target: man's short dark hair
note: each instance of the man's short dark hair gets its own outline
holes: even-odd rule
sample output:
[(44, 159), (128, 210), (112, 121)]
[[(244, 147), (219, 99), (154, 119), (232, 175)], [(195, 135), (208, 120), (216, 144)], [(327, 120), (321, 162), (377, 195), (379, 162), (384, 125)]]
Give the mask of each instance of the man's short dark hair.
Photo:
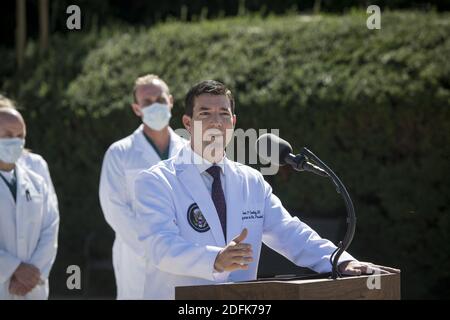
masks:
[(207, 80), (199, 83), (192, 87), (187, 94), (185, 98), (185, 115), (192, 117), (193, 115), (193, 110), (195, 102), (195, 98), (203, 94), (220, 95), (225, 95), (229, 98), (232, 114), (234, 114), (234, 100), (233, 96), (231, 92), (223, 83), (213, 80)]

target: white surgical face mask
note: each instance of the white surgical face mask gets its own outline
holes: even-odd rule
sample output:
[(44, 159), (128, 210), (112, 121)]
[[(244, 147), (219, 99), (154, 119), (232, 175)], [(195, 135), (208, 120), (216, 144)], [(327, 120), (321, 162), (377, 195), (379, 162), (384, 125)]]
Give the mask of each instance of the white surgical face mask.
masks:
[(0, 161), (7, 163), (15, 163), (19, 159), (22, 154), (23, 149), (25, 144), (25, 140), (20, 138), (0, 138)]
[(146, 107), (142, 108), (143, 117), (142, 118), (143, 122), (149, 127), (154, 130), (159, 131), (168, 125), (171, 117), (171, 112), (169, 106), (166, 104), (154, 103)]

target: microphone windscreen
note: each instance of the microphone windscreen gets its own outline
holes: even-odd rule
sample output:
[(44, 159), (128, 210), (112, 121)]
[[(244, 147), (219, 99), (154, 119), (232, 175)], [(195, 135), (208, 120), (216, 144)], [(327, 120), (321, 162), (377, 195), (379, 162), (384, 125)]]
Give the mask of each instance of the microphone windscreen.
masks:
[(262, 135), (257, 139), (256, 144), (256, 151), (260, 157), (269, 162), (276, 165), (285, 165), (286, 163), (285, 159), (292, 151), (292, 147), (288, 142), (273, 134), (266, 134), (268, 133)]

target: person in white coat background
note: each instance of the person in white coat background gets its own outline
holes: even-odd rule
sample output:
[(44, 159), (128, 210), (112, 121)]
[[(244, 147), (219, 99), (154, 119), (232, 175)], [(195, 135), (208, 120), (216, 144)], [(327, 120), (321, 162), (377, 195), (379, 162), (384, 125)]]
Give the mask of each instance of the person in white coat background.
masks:
[[(145, 299), (174, 299), (176, 287), (256, 279), (262, 242), (300, 266), (307, 267), (318, 272), (331, 272), (330, 255), (337, 249), (333, 243), (323, 238), (296, 217), (292, 217), (283, 206), (259, 171), (227, 159), (224, 150), (231, 138), (236, 121), (234, 101), (232, 94), (224, 85), (216, 81), (208, 80), (195, 85), (186, 96), (183, 123), (191, 135), (191, 142), (174, 157), (140, 173), (135, 184), (137, 218), (139, 222), (139, 239), (144, 245), (148, 264), (145, 285)], [(397, 270), (360, 262), (346, 252), (340, 257), (339, 268), (340, 273), (353, 275), (377, 272), (385, 273)]]
[(18, 111), (8, 106), (2, 106), (7, 99), (1, 99), (0, 104), (0, 299), (47, 299), (49, 294), (49, 275), (56, 256), (59, 224), (59, 214), (56, 199), (52, 194), (44, 178), (19, 163), (25, 142), (26, 129), (24, 120)]
[(104, 157), (101, 173), (99, 192), (101, 206), (106, 220), (115, 232), (115, 240), (113, 246), (113, 262), (118, 299), (143, 299), (146, 262), (144, 256), (144, 250), (138, 239), (135, 224), (134, 202), (135, 194), (134, 185), (135, 179), (140, 171), (147, 169), (159, 162), (175, 155), (187, 141), (176, 134), (169, 126), (173, 104), (173, 98), (166, 83), (156, 75), (146, 75), (135, 80), (133, 95), (134, 101), (131, 106), (134, 113), (142, 119), (143, 124), (132, 134), (112, 144), (107, 151)]
[[(58, 204), (58, 200), (50, 173), (48, 165), (45, 159), (40, 155), (30, 151), (29, 149), (24, 149), (20, 157), (16, 163), (27, 168), (44, 178), (46, 183), (49, 188), (50, 195), (54, 197), (54, 201)], [(7, 98), (0, 94), (0, 108), (7, 108), (17, 110), (17, 109), (13, 101)]]

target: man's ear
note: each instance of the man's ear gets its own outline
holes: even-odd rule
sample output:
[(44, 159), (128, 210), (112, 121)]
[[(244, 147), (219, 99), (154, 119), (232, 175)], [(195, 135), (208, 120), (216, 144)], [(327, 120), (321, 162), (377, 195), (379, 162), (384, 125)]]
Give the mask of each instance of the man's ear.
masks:
[(131, 107), (133, 111), (136, 115), (137, 116), (141, 118), (142, 117), (142, 113), (141, 109), (139, 105), (135, 103), (133, 103), (132, 102)]
[(174, 100), (172, 95), (169, 95), (169, 99), (170, 109), (174, 108), (173, 107)]
[(233, 126), (234, 128), (236, 125), (237, 119), (235, 114), (234, 113), (232, 118)]
[(182, 120), (183, 124), (187, 131), (191, 132), (192, 118), (187, 115), (183, 115)]

